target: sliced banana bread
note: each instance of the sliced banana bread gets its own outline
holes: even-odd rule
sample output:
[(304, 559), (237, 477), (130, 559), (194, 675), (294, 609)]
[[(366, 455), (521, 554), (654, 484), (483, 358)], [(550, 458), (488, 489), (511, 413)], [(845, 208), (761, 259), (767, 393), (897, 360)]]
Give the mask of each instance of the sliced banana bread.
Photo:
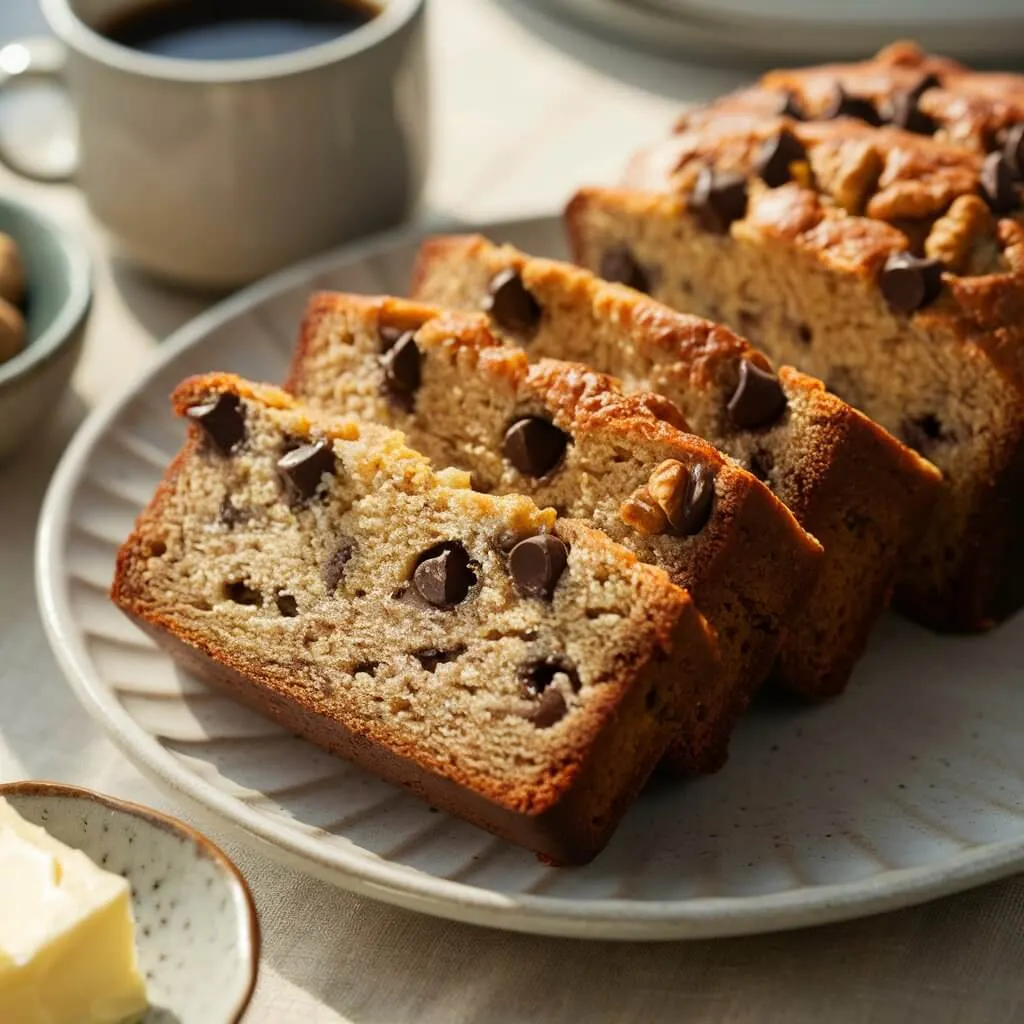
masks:
[[(476, 236), (455, 236), (426, 242), (415, 272), (414, 290), (417, 296), (458, 308), (487, 310), (500, 331), (535, 354), (584, 361), (621, 379), (628, 390), (651, 390), (677, 403), (693, 429), (759, 475), (825, 549), (822, 567), (806, 609), (791, 623), (778, 662), (780, 678), (792, 688), (815, 697), (839, 692), (845, 685), (896, 574), (935, 497), (937, 471), (818, 383), (788, 367), (775, 376), (767, 359), (727, 328), (677, 313), (627, 287), (609, 283), (568, 264), (529, 257)], [(624, 268), (608, 265), (605, 269), (644, 285)], [(607, 250), (605, 263), (616, 260), (615, 250)]]
[(629, 190), (584, 190), (572, 202), (567, 215), (577, 259), (598, 268), (611, 252), (643, 269), (650, 294), (681, 310), (718, 318), (746, 334), (773, 359), (809, 372), (933, 462), (946, 476), (940, 500), (898, 587), (897, 602), (914, 618), (940, 629), (984, 630), (1024, 604), (1024, 532), (1018, 529), (1016, 510), (1024, 491), (1024, 182), (1001, 153), (984, 156), (976, 149), (890, 126), (876, 127), (854, 116), (810, 123), (742, 111), (726, 117), (694, 118), (670, 141), (633, 161)]
[(452, 470), (437, 473), (393, 431), (310, 414), (282, 392), (224, 375), (187, 380), (174, 394), (177, 411), (192, 422), (188, 439), (119, 554), (112, 596), (119, 606), (187, 665), (296, 732), (435, 804), (561, 863), (584, 862), (602, 848), (627, 806), (718, 672), (712, 636), (686, 592), (601, 534), (520, 497), (495, 497), (469, 491), (467, 474)]
[(456, 466), (471, 472), (474, 487), (490, 493), (525, 493), (538, 503), (599, 528), (643, 560), (664, 568), (674, 582), (686, 588), (716, 633), (721, 661), (720, 683), (704, 700), (697, 727), (681, 733), (667, 755), (673, 768), (690, 771), (712, 771), (724, 761), (733, 724), (772, 665), (785, 626), (805, 602), (818, 572), (821, 548), (762, 483), (700, 439), (683, 432), (682, 414), (667, 400), (653, 395), (622, 396), (612, 379), (578, 365), (545, 359), (531, 366), (523, 350), (503, 344), (489, 331), (484, 314), (456, 314), (400, 299), (324, 294), (311, 298), (286, 388), (312, 407), (401, 428), (413, 446), (440, 466)]

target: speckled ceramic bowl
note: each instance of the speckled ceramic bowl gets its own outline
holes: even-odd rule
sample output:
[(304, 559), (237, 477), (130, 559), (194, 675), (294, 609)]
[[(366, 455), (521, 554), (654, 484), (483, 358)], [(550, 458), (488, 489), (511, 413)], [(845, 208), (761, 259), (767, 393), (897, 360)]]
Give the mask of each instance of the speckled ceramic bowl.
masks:
[(0, 459), (10, 454), (35, 423), (45, 423), (66, 388), (81, 351), (86, 321), (91, 303), (91, 262), (85, 247), (46, 216), (24, 204), (0, 196), (0, 231), (11, 236), (17, 242), (25, 266), (28, 291), (26, 313), (28, 340), (22, 351), (0, 365)]
[(83, 851), (98, 865), (125, 876), (131, 883), (141, 969), (145, 972), (152, 1007), (143, 1024), (238, 1024), (251, 999), (258, 968), (260, 938), (257, 915), (249, 890), (239, 871), (215, 845), (188, 826), (154, 811), (69, 786), (43, 782), (0, 784), (0, 792), (26, 820), (42, 826), (59, 841)]

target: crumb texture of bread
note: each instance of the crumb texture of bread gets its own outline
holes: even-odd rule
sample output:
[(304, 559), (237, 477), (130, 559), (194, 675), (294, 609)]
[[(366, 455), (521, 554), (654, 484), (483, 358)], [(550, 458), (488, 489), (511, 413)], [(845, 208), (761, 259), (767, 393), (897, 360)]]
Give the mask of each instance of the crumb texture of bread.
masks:
[[(174, 395), (178, 411), (192, 421), (187, 441), (120, 553), (111, 597), (187, 665), (290, 728), (465, 818), (562, 863), (585, 861), (598, 852), (679, 727), (677, 719), (717, 669), (714, 639), (686, 592), (598, 532), (519, 496), (498, 497), (470, 491), (467, 474), (452, 469), (438, 472), (395, 431), (308, 412), (279, 390), (253, 385), (226, 374), (187, 380)], [(514, 547), (526, 540), (554, 554), (538, 595), (534, 573), (514, 573)]]
[[(524, 350), (501, 343), (489, 330), (484, 314), (452, 313), (392, 298), (323, 294), (311, 299), (289, 379), (288, 389), (311, 407), (395, 426), (437, 466), (454, 466), (470, 472), (474, 487), (488, 493), (520, 493), (599, 529), (687, 589), (716, 633), (722, 666), (718, 684), (693, 697), (701, 704), (670, 750), (669, 760), (678, 770), (709, 771), (722, 765), (733, 724), (774, 662), (784, 631), (808, 599), (819, 567), (821, 548), (761, 482), (701, 439), (678, 428), (686, 425), (676, 407), (652, 394), (623, 395), (614, 379), (576, 364), (545, 358), (531, 365)], [(396, 396), (385, 344), (418, 323), (401, 344), (416, 352), (416, 388)]]
[[(586, 270), (560, 262), (530, 257), (508, 246), (496, 246), (477, 236), (450, 236), (426, 241), (414, 272), (414, 294), (420, 299), (465, 309), (482, 309), (497, 276), (514, 270), (541, 310), (536, 328), (528, 340), (517, 339), (532, 356), (581, 360), (620, 379), (627, 390), (660, 393), (679, 407), (691, 428), (766, 482), (825, 551), (806, 609), (789, 626), (780, 654), (777, 676), (786, 685), (807, 696), (828, 696), (843, 689), (908, 552), (916, 540), (937, 494), (938, 476), (934, 468), (812, 378), (783, 366), (773, 386), (769, 359), (727, 327), (671, 309), (629, 287), (604, 281)], [(738, 426), (730, 409), (745, 365), (757, 368), (781, 400), (764, 423)], [(656, 265), (632, 260), (626, 247), (615, 248), (620, 223), (610, 229), (587, 233), (576, 249), (582, 262), (600, 267), (609, 252), (625, 255), (636, 283), (654, 287)], [(638, 218), (630, 222), (648, 235), (658, 228), (674, 238), (670, 221)], [(569, 213), (570, 229), (581, 219), (592, 220), (588, 201)]]

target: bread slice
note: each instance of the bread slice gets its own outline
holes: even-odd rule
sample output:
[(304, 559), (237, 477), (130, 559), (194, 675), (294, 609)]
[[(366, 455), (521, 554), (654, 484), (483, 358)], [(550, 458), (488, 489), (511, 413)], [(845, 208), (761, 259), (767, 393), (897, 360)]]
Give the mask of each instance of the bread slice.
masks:
[(717, 635), (722, 671), (717, 685), (694, 710), (694, 720), (670, 748), (668, 760), (679, 771), (711, 771), (723, 764), (733, 724), (773, 664), (786, 625), (803, 607), (818, 572), (821, 549), (763, 484), (701, 439), (684, 432), (681, 413), (666, 400), (653, 395), (623, 396), (612, 379), (577, 365), (545, 359), (531, 366), (523, 350), (502, 344), (489, 330), (484, 314), (456, 314), (399, 299), (323, 294), (311, 298), (286, 387), (311, 406), (397, 427), (437, 466), (456, 466), (471, 472), (474, 486), (489, 493), (520, 493), (600, 529), (645, 561), (659, 566), (689, 592)]
[[(985, 630), (1024, 604), (1024, 540), (1015, 511), (1024, 493), (1024, 178), (999, 149), (1010, 140), (1002, 128), (994, 137), (977, 125), (1000, 123), (1010, 106), (964, 97), (960, 106), (983, 120), (950, 121), (946, 134), (973, 125), (998, 149), (985, 157), (975, 145), (953, 145), (941, 136), (870, 124), (853, 116), (809, 123), (742, 110), (688, 114), (678, 135), (634, 160), (626, 190), (584, 190), (567, 213), (578, 260), (596, 268), (611, 250), (646, 268), (651, 294), (680, 310), (717, 317), (750, 336), (770, 357), (818, 376), (842, 396), (933, 462), (946, 478), (935, 512), (897, 588), (897, 603), (918, 621), (947, 630)], [(723, 181), (733, 191), (736, 208), (716, 224), (707, 211), (721, 199)], [(717, 200), (707, 189), (716, 180)]]
[(192, 420), (188, 439), (118, 556), (112, 599), (187, 666), (293, 731), (452, 812), (562, 864), (586, 861), (600, 850), (699, 695), (718, 672), (713, 638), (687, 593), (605, 536), (522, 497), (495, 497), (472, 492), (464, 472), (436, 472), (393, 431), (312, 415), (282, 392), (221, 374), (189, 379), (173, 395), (177, 412)]
[(427, 241), (421, 251), (412, 290), (421, 298), (462, 309), (488, 308), (497, 327), (533, 355), (580, 360), (621, 379), (628, 391), (647, 390), (666, 396), (681, 408), (691, 428), (764, 479), (802, 525), (825, 548), (822, 567), (804, 613), (791, 623), (778, 660), (778, 675), (791, 688), (813, 697), (837, 693), (844, 687), (898, 571), (934, 499), (939, 476), (933, 468), (814, 380), (786, 366), (775, 376), (767, 359), (727, 328), (677, 313), (630, 288), (608, 283), (572, 265), (527, 256), (508, 246), (498, 247), (477, 236), (455, 236)]

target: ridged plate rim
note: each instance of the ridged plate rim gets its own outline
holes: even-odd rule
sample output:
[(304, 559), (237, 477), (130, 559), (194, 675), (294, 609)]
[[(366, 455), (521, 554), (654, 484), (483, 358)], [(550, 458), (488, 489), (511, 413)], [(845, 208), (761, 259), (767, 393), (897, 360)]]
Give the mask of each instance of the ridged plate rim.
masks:
[[(528, 933), (597, 939), (658, 940), (722, 937), (776, 931), (851, 919), (911, 905), (971, 888), (1024, 869), (1024, 838), (987, 843), (931, 864), (885, 870), (863, 880), (790, 889), (784, 892), (732, 898), (698, 897), (679, 900), (567, 899), (535, 894), (506, 895), (394, 865), (370, 852), (339, 848), (269, 818), (189, 770), (127, 714), (96, 672), (76, 630), (61, 559), (69, 526), (71, 502), (94, 448), (120, 413), (169, 363), (220, 326), (254, 306), (330, 272), (336, 266), (369, 259), (430, 232), (423, 226), (392, 231), (299, 263), (229, 297), (183, 326), (162, 344), (143, 374), (90, 413), (71, 441), (54, 474), (42, 508), (36, 544), (36, 579), (39, 607), (50, 644), (78, 699), (121, 751), (150, 779), (184, 801), (201, 820), (244, 832), (282, 860), (354, 892), (409, 909), (455, 920)], [(550, 230), (557, 217), (543, 215), (453, 227), (500, 238), (513, 231)]]

